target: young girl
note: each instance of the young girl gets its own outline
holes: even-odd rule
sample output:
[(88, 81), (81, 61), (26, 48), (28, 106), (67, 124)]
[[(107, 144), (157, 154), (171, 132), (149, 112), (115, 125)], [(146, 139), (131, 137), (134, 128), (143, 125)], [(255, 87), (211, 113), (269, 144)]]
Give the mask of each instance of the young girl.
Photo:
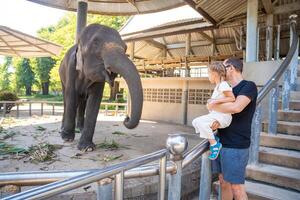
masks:
[[(209, 114), (198, 117), (194, 119), (192, 123), (195, 129), (196, 133), (200, 133), (200, 137), (208, 139), (210, 146), (210, 152), (209, 159), (214, 160), (218, 157), (222, 145), (219, 140), (214, 134), (211, 128), (212, 124), (216, 121), (220, 124), (220, 128), (225, 128), (229, 126), (231, 122), (232, 118), (231, 114), (217, 112), (212, 110), (213, 111), (209, 111)], [(208, 69), (209, 80), (211, 83), (216, 85), (212, 94), (211, 99), (208, 100), (208, 104), (217, 104), (231, 102), (236, 101), (233, 92), (232, 94), (232, 89), (229, 85), (225, 80), (226, 74), (226, 70), (224, 66), (220, 63), (215, 63), (209, 66), (209, 71)]]

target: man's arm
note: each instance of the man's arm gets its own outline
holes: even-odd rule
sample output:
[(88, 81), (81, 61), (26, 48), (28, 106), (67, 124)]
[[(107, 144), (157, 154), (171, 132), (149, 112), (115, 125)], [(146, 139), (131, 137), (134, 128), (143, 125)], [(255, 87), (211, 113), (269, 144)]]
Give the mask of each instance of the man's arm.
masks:
[(210, 110), (212, 110), (224, 113), (228, 113), (233, 114), (241, 112), (251, 101), (252, 100), (248, 97), (244, 95), (238, 95), (235, 102), (224, 103), (220, 104), (207, 104), (207, 108)]

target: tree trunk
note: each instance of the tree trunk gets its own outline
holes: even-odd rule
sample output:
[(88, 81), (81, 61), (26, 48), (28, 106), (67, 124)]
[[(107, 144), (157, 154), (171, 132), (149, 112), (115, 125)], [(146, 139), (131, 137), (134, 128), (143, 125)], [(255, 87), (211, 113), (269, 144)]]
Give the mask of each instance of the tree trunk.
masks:
[(109, 101), (113, 101), (116, 100), (116, 95), (119, 91), (119, 82), (115, 81), (114, 84), (113, 88), (112, 86), (110, 92), (110, 96)]
[(44, 95), (48, 95), (49, 93), (49, 82), (45, 82), (43, 83), (42, 84), (42, 94)]
[(26, 86), (26, 96), (31, 96), (31, 86)]

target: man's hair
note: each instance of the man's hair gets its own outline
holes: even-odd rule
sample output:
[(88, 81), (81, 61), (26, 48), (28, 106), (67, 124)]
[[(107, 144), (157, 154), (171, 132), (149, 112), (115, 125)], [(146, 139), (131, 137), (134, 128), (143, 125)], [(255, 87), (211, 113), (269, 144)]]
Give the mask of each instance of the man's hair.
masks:
[(217, 62), (210, 64), (208, 67), (210, 70), (218, 73), (220, 77), (225, 78), (226, 76), (226, 70), (224, 66), (221, 64), (223, 63)]
[(229, 65), (231, 65), (238, 71), (242, 73), (243, 71), (243, 63), (239, 58), (233, 57), (231, 57), (227, 59), (223, 62), (223, 64), (225, 67)]

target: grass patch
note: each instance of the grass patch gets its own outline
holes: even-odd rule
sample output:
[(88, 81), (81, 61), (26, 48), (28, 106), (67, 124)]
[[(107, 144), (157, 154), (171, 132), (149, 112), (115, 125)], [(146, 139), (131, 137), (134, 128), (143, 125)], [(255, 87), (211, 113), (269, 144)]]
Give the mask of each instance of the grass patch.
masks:
[(0, 155), (11, 155), (23, 153), (27, 153), (27, 150), (23, 148), (17, 147), (13, 145), (2, 142), (0, 142)]
[(75, 128), (75, 133), (80, 133), (80, 129), (79, 128)]
[(61, 95), (54, 95), (48, 94), (50, 95), (34, 94), (36, 95), (28, 96), (19, 96), (20, 99), (25, 99), (39, 101), (41, 100), (46, 101), (63, 101), (63, 96)]
[(105, 137), (104, 143), (103, 141), (102, 143), (96, 145), (96, 148), (99, 148), (107, 150), (117, 150), (121, 148), (125, 148), (130, 149), (127, 146), (117, 143), (115, 140), (107, 141)]
[(111, 134), (115, 135), (128, 135), (126, 133), (118, 131), (116, 131)]
[(39, 143), (41, 144), (31, 146), (28, 150), (29, 157), (30, 161), (36, 163), (40, 162), (44, 162), (53, 160), (56, 156), (56, 155), (54, 151), (62, 148), (62, 145), (54, 145), (47, 143)]
[(34, 128), (38, 131), (45, 131), (47, 129), (41, 126), (38, 126)]

